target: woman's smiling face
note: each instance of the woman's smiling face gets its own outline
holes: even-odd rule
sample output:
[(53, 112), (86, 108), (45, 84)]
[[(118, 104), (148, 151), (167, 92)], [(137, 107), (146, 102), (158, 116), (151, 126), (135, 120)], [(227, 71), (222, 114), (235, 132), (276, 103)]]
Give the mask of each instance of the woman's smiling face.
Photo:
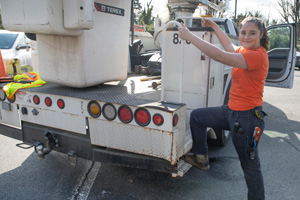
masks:
[(247, 22), (241, 27), (239, 35), (239, 41), (242, 46), (247, 49), (255, 49), (259, 47), (260, 47), (260, 39), (262, 38), (263, 34), (258, 27), (254, 22)]

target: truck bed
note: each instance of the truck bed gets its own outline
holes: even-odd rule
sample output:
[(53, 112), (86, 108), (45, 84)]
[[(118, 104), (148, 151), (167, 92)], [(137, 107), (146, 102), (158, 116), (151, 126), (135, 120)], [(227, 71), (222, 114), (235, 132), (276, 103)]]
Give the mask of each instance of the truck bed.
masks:
[[(44, 143), (44, 133), (49, 132), (59, 139), (61, 146), (56, 150), (66, 153), (70, 150), (76, 151), (80, 157), (89, 158), (90, 154), (86, 156), (81, 149), (82, 144), (85, 148), (96, 148), (113, 149), (159, 158), (168, 162), (172, 165), (175, 165), (180, 157), (187, 152), (185, 135), (186, 113), (186, 108), (185, 104), (173, 102), (160, 102), (160, 89), (153, 89), (152, 84), (155, 80), (140, 81), (147, 76), (139, 76), (130, 74), (127, 79), (121, 82), (111, 82), (86, 88), (74, 88), (52, 83), (47, 83), (42, 86), (34, 88), (20, 89), (16, 94), (15, 102), (4, 100), (0, 109), (2, 117), (0, 124), (7, 124), (22, 129), (23, 141), (27, 144), (34, 143), (31, 141), (38, 141)], [(99, 105), (99, 115), (94, 115), (90, 109), (90, 104), (95, 104)], [(71, 137), (75, 137), (72, 148), (69, 147), (67, 142)], [(58, 104), (59, 100), (63, 101), (64, 106), (59, 108)], [(160, 122), (154, 120), (154, 116), (162, 118)], [(137, 121), (137, 114), (142, 120), (146, 119), (146, 121)], [(127, 111), (120, 113), (124, 106)], [(138, 114), (141, 109), (143, 114)], [(108, 104), (109, 110), (105, 109)], [(47, 98), (49, 104), (45, 103)], [(127, 118), (131, 115), (131, 119)], [(126, 117), (122, 118), (124, 114)]]
[[(107, 83), (85, 88), (74, 88), (54, 83), (47, 83), (41, 87), (22, 89), (18, 91), (28, 91), (40, 93), (71, 97), (83, 99), (101, 101), (122, 104), (131, 105), (133, 106), (147, 104), (156, 102), (160, 100), (160, 89), (153, 89), (151, 85), (154, 82), (158, 81), (157, 79), (142, 81), (139, 79), (146, 78), (151, 78), (144, 75), (129, 74), (126, 80), (122, 81), (109, 82)], [(2, 87), (6, 84), (4, 82), (0, 87)]]

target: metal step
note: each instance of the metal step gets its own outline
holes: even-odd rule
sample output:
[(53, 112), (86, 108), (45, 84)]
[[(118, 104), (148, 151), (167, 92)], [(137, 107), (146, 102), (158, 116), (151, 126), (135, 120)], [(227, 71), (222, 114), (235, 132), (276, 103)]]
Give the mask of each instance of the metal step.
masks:
[(177, 164), (178, 166), (178, 172), (176, 173), (172, 173), (172, 177), (183, 177), (184, 174), (188, 172), (188, 171), (192, 166), (192, 165), (188, 163), (183, 160), (180, 159)]

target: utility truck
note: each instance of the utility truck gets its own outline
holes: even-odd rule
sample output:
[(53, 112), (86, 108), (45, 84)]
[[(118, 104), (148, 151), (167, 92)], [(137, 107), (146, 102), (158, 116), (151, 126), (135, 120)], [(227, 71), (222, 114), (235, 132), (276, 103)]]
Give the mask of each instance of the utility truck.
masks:
[[(209, 42), (221, 47), (213, 29), (201, 26), (201, 17), (196, 18), (191, 15), (200, 2), (219, 10), (218, 5), (210, 1), (192, 0), (169, 0), (168, 4), (176, 14), (168, 23), (156, 23), (157, 44), (161, 44), (162, 62), (161, 86), (155, 89), (149, 87), (154, 80), (129, 73), (129, 37), (132, 0), (1, 0), (1, 10), (3, 25), (7, 30), (36, 33), (38, 54), (39, 74), (46, 84), (40, 87), (17, 90), (13, 98), (7, 98), (4, 92), (0, 91), (0, 133), (23, 141), (23, 143), (34, 147), (38, 158), (42, 159), (53, 150), (66, 154), (69, 161), (74, 164), (80, 158), (130, 167), (147, 169), (169, 173), (175, 176), (181, 176), (192, 166), (182, 161), (181, 157), (190, 151), (192, 144), (189, 122), (189, 117), (192, 110), (199, 107), (218, 106), (227, 103), (231, 80), (231, 67), (212, 60), (188, 42), (180, 40), (176, 26), (180, 26), (179, 21), (184, 22), (195, 34)], [(293, 81), (295, 50), (295, 27), (291, 24), (273, 26), (269, 31), (271, 42), (285, 40), (276, 47), (272, 44), (269, 53), (270, 66), (267, 85), (291, 88)], [(233, 41), (238, 46), (238, 27), (229, 19), (212, 18)], [(209, 140), (220, 145), (226, 145), (229, 135), (228, 131), (208, 129)], [(0, 84), (1, 89), (6, 84)], [(25, 148), (24, 144), (19, 146)]]

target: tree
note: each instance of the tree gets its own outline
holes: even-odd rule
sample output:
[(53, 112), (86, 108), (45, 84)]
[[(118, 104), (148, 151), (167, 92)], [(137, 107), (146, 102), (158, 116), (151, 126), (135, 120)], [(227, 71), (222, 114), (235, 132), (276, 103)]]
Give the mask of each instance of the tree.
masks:
[(286, 23), (290, 23), (291, 22), (296, 23), (297, 27), (297, 37), (298, 35), (297, 41), (299, 41), (300, 25), (299, 18), (299, 14), (300, 0), (278, 0), (278, 5), (280, 6), (281, 10), (280, 14)]
[[(244, 14), (242, 13), (241, 13), (237, 15), (236, 24), (239, 26), (242, 21), (246, 18), (251, 16), (256, 17), (263, 19), (264, 19), (263, 15), (259, 12), (261, 11), (255, 11), (254, 15), (252, 12), (247, 12), (247, 9)], [(233, 18), (232, 20), (234, 20)]]
[(280, 12), (280, 14), (286, 23), (290, 23), (291, 19), (293, 21), (291, 22), (298, 23), (299, 21), (299, 2), (300, 0), (278, 0), (278, 4), (280, 7), (282, 12)]
[(141, 4), (139, 0), (134, 0), (133, 4), (134, 14), (134, 23), (135, 23), (137, 24), (142, 13), (142, 8)]
[(145, 26), (147, 31), (153, 31), (154, 29), (154, 17), (152, 16), (153, 6), (152, 4), (151, 6), (152, 0), (148, 3), (147, 2), (147, 7), (145, 7), (139, 19), (139, 24), (143, 26)]
[(274, 29), (270, 29), (272, 30), (268, 31), (268, 35), (270, 39), (270, 41), (271, 47), (270, 45), (270, 50), (276, 47), (277, 48), (289, 48), (290, 44), (290, 40), (289, 35), (290, 31), (289, 28), (285, 27), (281, 27), (283, 28)]
[(0, 8), (0, 29), (4, 29), (4, 28), (2, 24), (1, 10)]
[[(280, 23), (280, 22), (277, 21), (279, 20), (272, 19), (271, 21), (269, 16), (265, 17), (260, 11), (255, 11), (254, 14), (252, 12), (248, 12), (247, 10), (243, 13), (241, 13), (237, 15), (236, 24), (239, 26), (242, 21), (247, 17), (252, 16), (257, 17), (262, 19), (265, 24), (266, 27)], [(234, 22), (234, 16), (231, 16), (231, 18)]]

